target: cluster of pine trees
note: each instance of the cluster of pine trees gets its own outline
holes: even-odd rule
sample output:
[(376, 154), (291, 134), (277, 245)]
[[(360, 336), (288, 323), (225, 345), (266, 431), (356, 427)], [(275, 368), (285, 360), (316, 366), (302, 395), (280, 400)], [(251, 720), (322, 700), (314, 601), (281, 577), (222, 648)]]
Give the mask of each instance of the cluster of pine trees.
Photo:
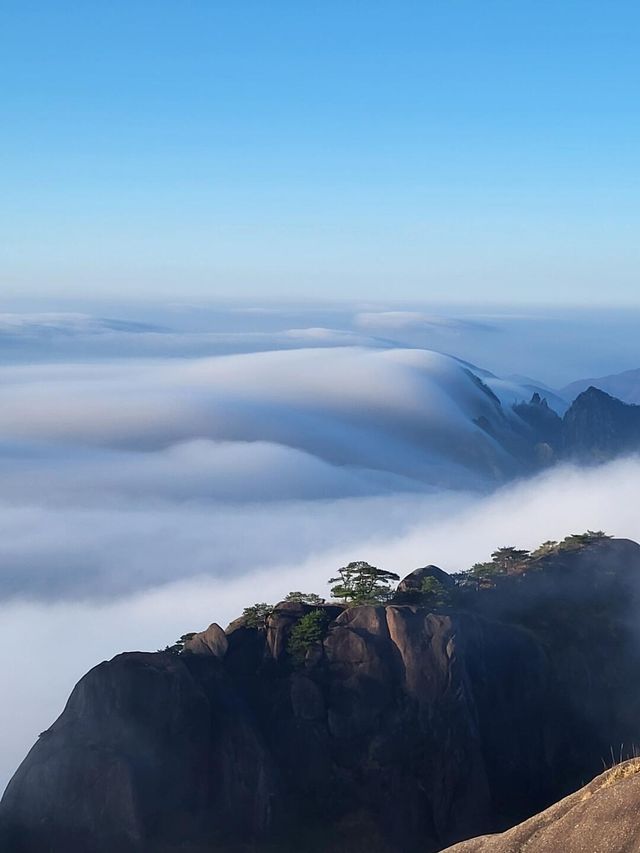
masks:
[[(451, 587), (445, 587), (436, 577), (430, 576), (423, 579), (419, 589), (412, 592), (412, 603), (433, 607), (441, 607), (456, 604), (460, 594), (468, 591), (494, 588), (500, 577), (524, 575), (529, 570), (543, 567), (544, 558), (559, 552), (576, 550), (599, 540), (611, 538), (605, 532), (588, 530), (584, 533), (569, 535), (560, 541), (548, 540), (532, 551), (505, 545), (495, 550), (488, 561), (476, 563), (470, 569), (450, 575), (454, 582)], [(384, 605), (393, 599), (399, 577), (396, 573), (377, 568), (365, 561), (353, 561), (338, 570), (336, 576), (329, 579), (332, 600), (348, 607), (367, 605)], [(308, 605), (313, 608), (297, 620), (290, 632), (288, 651), (293, 661), (301, 662), (310, 646), (324, 638), (329, 624), (329, 617), (323, 606), (328, 602), (318, 594), (293, 591), (283, 601)], [(276, 606), (261, 601), (243, 610), (243, 619), (246, 626), (265, 630)], [(180, 654), (193, 634), (186, 634), (164, 650)]]

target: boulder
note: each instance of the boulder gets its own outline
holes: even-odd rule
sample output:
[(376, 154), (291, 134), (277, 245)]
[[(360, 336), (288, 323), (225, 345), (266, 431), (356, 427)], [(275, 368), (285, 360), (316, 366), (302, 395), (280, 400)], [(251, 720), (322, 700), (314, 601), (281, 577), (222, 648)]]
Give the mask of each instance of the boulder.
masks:
[(61, 717), (39, 739), (9, 785), (0, 805), (0, 849), (17, 853), (131, 853), (182, 850), (184, 838), (193, 843), (193, 851), (225, 850), (239, 837), (254, 841), (272, 828), (275, 820), (274, 802), (278, 797), (278, 774), (247, 707), (214, 657), (163, 653), (127, 653), (94, 667), (76, 686)]
[(223, 629), (216, 623), (212, 623), (205, 631), (197, 633), (189, 640), (185, 643), (184, 650), (192, 654), (211, 655), (220, 658), (224, 657), (228, 648), (228, 641), (227, 636)]
[(417, 568), (400, 581), (395, 592), (393, 599), (395, 603), (419, 603), (422, 586), (423, 581), (428, 578), (433, 578), (439, 582), (445, 589), (450, 589), (455, 586), (455, 582), (449, 574), (435, 565), (428, 565), (424, 567)]

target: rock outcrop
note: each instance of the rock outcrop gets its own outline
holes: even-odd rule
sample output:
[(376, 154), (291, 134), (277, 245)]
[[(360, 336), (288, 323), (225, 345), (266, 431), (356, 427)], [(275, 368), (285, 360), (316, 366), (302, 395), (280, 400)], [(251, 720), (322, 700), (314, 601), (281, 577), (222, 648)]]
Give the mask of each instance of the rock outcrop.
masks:
[(450, 589), (456, 584), (451, 575), (434, 565), (428, 565), (428, 566), (417, 568), (399, 582), (394, 595), (394, 603), (401, 604), (415, 603), (419, 602), (423, 588), (423, 582), (428, 579), (431, 578), (439, 583), (443, 589)]
[[(433, 612), (419, 604), (357, 607), (325, 606), (327, 625), (324, 640), (309, 644), (304, 661), (293, 660), (287, 649), (291, 630), (314, 607), (296, 603), (281, 603), (262, 628), (237, 619), (224, 633), (215, 625), (190, 639), (182, 653), (128, 653), (95, 667), (77, 684), (61, 717), (39, 739), (11, 781), (0, 806), (0, 849), (18, 853), (291, 853), (430, 853), (465, 838), (507, 829), (569, 793), (597, 771), (611, 744), (640, 742), (640, 693), (636, 676), (640, 663), (632, 614), (638, 602), (640, 546), (627, 541), (603, 539), (573, 550), (545, 555), (523, 575)], [(433, 566), (404, 583), (409, 592), (424, 572), (439, 578)]]
[(538, 392), (534, 392), (529, 402), (516, 403), (513, 407), (513, 411), (533, 430), (536, 437), (536, 443), (545, 443), (551, 446), (555, 446), (559, 444), (561, 436), (563, 421), (559, 416), (548, 404), (547, 400), (541, 396)]
[(190, 639), (185, 642), (184, 647), (185, 651), (193, 654), (210, 655), (220, 658), (224, 657), (228, 648), (228, 641), (227, 636), (223, 629), (216, 623), (212, 623), (205, 631), (196, 633)]
[(640, 759), (631, 759), (606, 771), (583, 788), (523, 823), (502, 834), (481, 837), (457, 844), (447, 849), (446, 853), (520, 853), (526, 849), (527, 853), (627, 853), (640, 850), (640, 824), (637, 819), (640, 806)]
[(524, 465), (534, 469), (547, 466), (564, 459), (576, 460), (583, 463), (598, 463), (626, 454), (640, 451), (640, 406), (627, 403), (591, 385), (581, 392), (561, 418), (548, 404), (546, 400), (536, 391), (529, 401), (514, 404), (511, 411), (518, 417), (507, 433), (496, 430), (495, 425), (480, 419), (477, 423), (489, 433), (510, 453)]
[(562, 449), (564, 454), (585, 461), (602, 461), (622, 454), (640, 449), (640, 406), (625, 403), (601, 390), (591, 386), (576, 398), (564, 416), (562, 427)]

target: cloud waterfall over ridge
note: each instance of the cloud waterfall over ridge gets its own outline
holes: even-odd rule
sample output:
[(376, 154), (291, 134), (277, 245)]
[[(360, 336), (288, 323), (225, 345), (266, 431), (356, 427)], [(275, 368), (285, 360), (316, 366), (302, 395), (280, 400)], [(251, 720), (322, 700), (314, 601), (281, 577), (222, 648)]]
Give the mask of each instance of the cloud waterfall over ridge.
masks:
[[(4, 472), (0, 487), (0, 534), (6, 546), (0, 556), (0, 597), (65, 598), (120, 595), (182, 577), (240, 573), (260, 559), (267, 564), (284, 556), (273, 540), (290, 543), (286, 557), (302, 556), (325, 541), (324, 525), (336, 514), (345, 518), (341, 539), (366, 523), (367, 505), (390, 495), (417, 495), (414, 506), (436, 489), (485, 489), (510, 472), (513, 461), (496, 440), (474, 422), (480, 417), (499, 428), (507, 418), (492, 391), (458, 360), (429, 351), (340, 348), (257, 353), (201, 359), (16, 366), (0, 368), (0, 457)], [(507, 403), (529, 392), (486, 375), (482, 376)], [(246, 526), (254, 530), (255, 552), (236, 548)], [(308, 503), (313, 502), (313, 521), (300, 523), (309, 514)]]
[[(167, 333), (159, 326), (48, 316), (0, 320), (0, 351), (10, 353), (0, 369), (0, 641), (6, 700), (0, 708), (0, 787), (38, 734), (59, 712), (72, 685), (91, 665), (124, 649), (163, 647), (183, 632), (230, 620), (256, 599), (276, 601), (292, 588), (326, 593), (326, 579), (344, 562), (362, 558), (401, 574), (430, 561), (450, 570), (465, 568), (500, 544), (536, 545), (539, 541), (589, 527), (603, 527), (614, 534), (640, 537), (634, 510), (640, 463), (632, 458), (587, 471), (566, 466), (505, 487), (500, 484), (518, 472), (507, 444), (498, 440), (515, 426), (511, 404), (531, 397), (532, 384), (501, 379), (455, 358), (424, 349), (345, 344), (372, 343), (346, 332), (304, 328), (227, 336), (225, 346), (244, 348), (243, 354), (210, 355), (211, 338)], [(464, 324), (443, 324), (443, 334), (470, 334)], [(50, 361), (45, 359), (50, 334), (55, 343)], [(13, 353), (37, 352), (35, 358), (10, 358)], [(396, 325), (416, 318), (392, 316)], [(285, 338), (293, 348), (276, 349)]]

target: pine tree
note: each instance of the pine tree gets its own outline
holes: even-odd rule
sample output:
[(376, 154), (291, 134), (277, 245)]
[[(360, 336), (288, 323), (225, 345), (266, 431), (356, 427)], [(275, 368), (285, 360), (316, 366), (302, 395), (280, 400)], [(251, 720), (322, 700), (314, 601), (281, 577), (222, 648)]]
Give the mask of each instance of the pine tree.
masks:
[(334, 584), (330, 591), (334, 598), (342, 599), (347, 605), (382, 604), (389, 600), (393, 592), (392, 581), (399, 581), (399, 576), (394, 573), (379, 569), (364, 561), (355, 561), (339, 569), (336, 577), (330, 579), (329, 583)]

